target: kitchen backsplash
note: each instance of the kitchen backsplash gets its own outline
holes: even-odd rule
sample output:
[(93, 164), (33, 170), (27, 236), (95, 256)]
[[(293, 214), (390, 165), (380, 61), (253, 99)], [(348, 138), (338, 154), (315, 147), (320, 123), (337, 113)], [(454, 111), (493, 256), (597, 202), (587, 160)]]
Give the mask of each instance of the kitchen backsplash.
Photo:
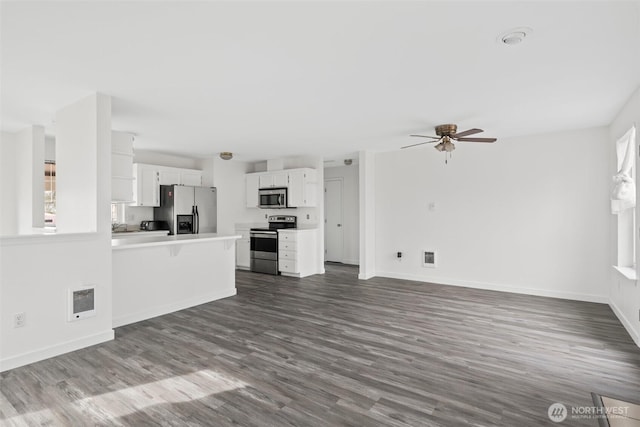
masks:
[(125, 207), (125, 218), (126, 224), (133, 225), (139, 225), (141, 221), (149, 220), (153, 220), (154, 211), (152, 207), (126, 206)]

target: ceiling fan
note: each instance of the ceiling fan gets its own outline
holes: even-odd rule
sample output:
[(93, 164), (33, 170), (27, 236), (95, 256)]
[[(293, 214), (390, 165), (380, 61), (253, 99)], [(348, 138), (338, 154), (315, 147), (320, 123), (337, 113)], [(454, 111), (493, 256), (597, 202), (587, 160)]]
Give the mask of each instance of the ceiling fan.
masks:
[(438, 151), (450, 153), (456, 148), (452, 141), (474, 142), (491, 143), (495, 142), (498, 138), (490, 138), (466, 137), (468, 136), (483, 132), (483, 130), (475, 128), (457, 133), (457, 125), (453, 124), (443, 124), (435, 127), (435, 131), (438, 136), (410, 135), (410, 136), (415, 137), (430, 138), (435, 141), (427, 141), (402, 147), (402, 149), (429, 143), (439, 142), (434, 148), (438, 150)]

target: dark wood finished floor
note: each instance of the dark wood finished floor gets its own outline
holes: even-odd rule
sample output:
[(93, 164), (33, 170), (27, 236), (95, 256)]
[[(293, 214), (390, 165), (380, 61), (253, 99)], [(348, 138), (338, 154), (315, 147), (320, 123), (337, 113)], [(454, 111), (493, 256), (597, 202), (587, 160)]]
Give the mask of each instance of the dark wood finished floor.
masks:
[(569, 419), (554, 425), (547, 416), (548, 406), (557, 401), (569, 406), (592, 406), (590, 392), (635, 400), (640, 396), (640, 352), (607, 305), (561, 300), (379, 278), (358, 282), (356, 268), (327, 264), (327, 274), (301, 279), (237, 272), (238, 296), (116, 329), (116, 340), (1, 374), (0, 425), (247, 426), (500, 426), (583, 425), (598, 426), (595, 419)]

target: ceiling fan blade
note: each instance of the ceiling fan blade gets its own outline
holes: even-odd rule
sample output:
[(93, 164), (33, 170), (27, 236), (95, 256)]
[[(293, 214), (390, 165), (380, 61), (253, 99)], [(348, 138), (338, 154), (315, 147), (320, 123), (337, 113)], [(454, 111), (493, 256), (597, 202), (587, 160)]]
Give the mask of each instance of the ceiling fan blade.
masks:
[(461, 132), (459, 132), (453, 135), (450, 136), (454, 138), (469, 136), (467, 135), (471, 135), (483, 132), (483, 130), (481, 129), (474, 128)]
[(497, 138), (454, 138), (458, 141), (474, 142), (478, 142), (491, 143), (497, 141)]
[(401, 147), (401, 149), (403, 149), (420, 145), (431, 143), (438, 142), (436, 141), (425, 141), (420, 143), (409, 145)]
[(422, 135), (417, 135), (413, 134), (409, 136), (414, 137), (420, 137), (436, 139), (440, 139), (441, 137), (428, 136)]

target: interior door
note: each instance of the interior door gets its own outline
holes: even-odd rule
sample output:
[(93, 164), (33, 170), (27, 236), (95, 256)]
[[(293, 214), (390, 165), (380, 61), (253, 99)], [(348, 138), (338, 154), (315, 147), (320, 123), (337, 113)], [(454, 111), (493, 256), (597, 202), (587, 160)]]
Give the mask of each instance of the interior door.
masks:
[(324, 204), (325, 214), (325, 261), (339, 262), (343, 262), (343, 195), (343, 184), (342, 179), (325, 180), (325, 200)]

